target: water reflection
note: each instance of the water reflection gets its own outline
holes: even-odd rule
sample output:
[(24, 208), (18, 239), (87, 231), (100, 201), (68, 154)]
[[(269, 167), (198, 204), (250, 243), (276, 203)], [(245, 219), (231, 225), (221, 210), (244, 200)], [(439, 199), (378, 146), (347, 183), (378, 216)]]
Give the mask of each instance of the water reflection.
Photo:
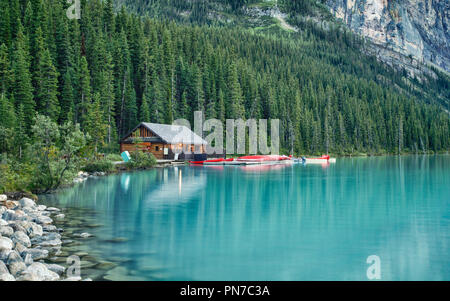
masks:
[(91, 180), (72, 189), (66, 190), (48, 200), (61, 206), (93, 208), (99, 213), (96, 218), (105, 226), (94, 233), (98, 238), (127, 237), (130, 241), (116, 245), (96, 244), (95, 248), (110, 256), (120, 256), (134, 259), (126, 266), (143, 277), (149, 274), (149, 270), (159, 269), (165, 271), (161, 279), (168, 280), (366, 280), (366, 257), (374, 254), (382, 258), (382, 280), (441, 280), (450, 278), (450, 266), (448, 257), (449, 227), (449, 156), (413, 156), (407, 157), (356, 158), (342, 159), (329, 167), (295, 165), (230, 167), (180, 167), (125, 174)]

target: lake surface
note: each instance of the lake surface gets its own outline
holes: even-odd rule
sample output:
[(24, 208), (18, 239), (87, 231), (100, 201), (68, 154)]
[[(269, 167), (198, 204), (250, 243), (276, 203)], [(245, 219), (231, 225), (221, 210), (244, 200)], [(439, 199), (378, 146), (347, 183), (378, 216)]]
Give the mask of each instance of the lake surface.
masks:
[(94, 237), (83, 242), (84, 250), (106, 260), (115, 259), (121, 263), (108, 274), (112, 280), (367, 280), (366, 272), (370, 265), (366, 261), (371, 254), (380, 257), (381, 280), (450, 280), (450, 155), (436, 156), (417, 156), (338, 159), (336, 164), (328, 166), (302, 166), (196, 167), (184, 166), (129, 173), (90, 179), (84, 183), (40, 199), (44, 204), (57, 206), (85, 220), (83, 224), (77, 224), (78, 230), (92, 233)]

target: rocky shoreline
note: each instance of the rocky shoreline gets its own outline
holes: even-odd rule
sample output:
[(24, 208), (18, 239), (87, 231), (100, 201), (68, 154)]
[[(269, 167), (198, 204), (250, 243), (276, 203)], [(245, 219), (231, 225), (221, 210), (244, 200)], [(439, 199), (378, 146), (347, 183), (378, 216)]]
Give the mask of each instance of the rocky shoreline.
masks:
[[(8, 200), (7, 195), (0, 195), (0, 281), (56, 281), (60, 280), (73, 281), (79, 281), (83, 279), (80, 276), (66, 275), (66, 267), (58, 264), (51, 263), (47, 263), (46, 259), (52, 257), (60, 255), (63, 242), (60, 237), (63, 229), (55, 227), (54, 220), (60, 220), (65, 218), (60, 209), (37, 204), (31, 199), (27, 198), (23, 198), (18, 201)], [(87, 278), (85, 280), (89, 281), (91, 279)]]
[(85, 181), (89, 178), (92, 177), (96, 177), (105, 176), (108, 174), (104, 172), (97, 172), (91, 173), (80, 171), (77, 175), (73, 180), (73, 184), (76, 184), (81, 183)]

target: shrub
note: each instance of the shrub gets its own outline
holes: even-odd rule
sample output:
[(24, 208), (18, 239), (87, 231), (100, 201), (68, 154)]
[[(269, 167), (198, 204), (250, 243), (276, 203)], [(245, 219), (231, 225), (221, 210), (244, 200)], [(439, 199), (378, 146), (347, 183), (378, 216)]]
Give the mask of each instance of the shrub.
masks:
[(84, 171), (89, 173), (100, 172), (112, 172), (115, 170), (115, 166), (112, 161), (105, 159), (104, 160), (100, 160), (88, 162), (82, 169)]
[(150, 153), (146, 153), (138, 151), (131, 153), (131, 159), (127, 164), (128, 168), (133, 169), (142, 169), (154, 167), (156, 165), (157, 161), (154, 155)]
[(116, 162), (123, 161), (122, 157), (118, 154), (109, 154), (105, 156), (105, 159), (109, 161)]
[(41, 192), (46, 193), (72, 181), (75, 174), (79, 167), (80, 158), (79, 156), (86, 145), (86, 141), (89, 140), (89, 135), (85, 135), (81, 130), (79, 124), (73, 125), (71, 121), (59, 126), (47, 116), (41, 115), (35, 116), (35, 123), (32, 127), (33, 139), (34, 143), (32, 148), (34, 151), (34, 156), (33, 161), (37, 167), (33, 180), (32, 189), (33, 192)]
[(12, 162), (6, 163), (0, 163), (0, 193), (15, 192), (19, 191), (24, 192), (29, 192), (32, 187), (33, 178), (32, 175), (36, 170), (36, 166), (31, 164), (22, 163), (16, 162)]

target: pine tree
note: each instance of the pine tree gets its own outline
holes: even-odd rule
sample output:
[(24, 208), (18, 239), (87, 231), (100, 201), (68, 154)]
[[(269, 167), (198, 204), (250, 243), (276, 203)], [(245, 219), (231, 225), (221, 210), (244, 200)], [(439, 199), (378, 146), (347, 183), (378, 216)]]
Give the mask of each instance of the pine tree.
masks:
[(168, 101), (165, 107), (165, 118), (164, 120), (165, 124), (172, 124), (173, 120), (173, 113), (174, 109), (173, 104), (171, 97), (169, 97)]
[(104, 70), (101, 77), (101, 105), (104, 110), (105, 121), (107, 124), (107, 142), (110, 146), (117, 135), (115, 124), (115, 104), (114, 81), (114, 67), (111, 55), (107, 52), (105, 63)]
[(215, 101), (213, 100), (209, 100), (207, 105), (206, 112), (206, 117), (207, 119), (216, 118), (217, 116), (216, 108), (217, 106)]
[(345, 126), (344, 119), (341, 112), (340, 111), (338, 116), (339, 130), (339, 137), (340, 141), (341, 151), (345, 150), (345, 149), (347, 145), (347, 135)]
[(217, 111), (217, 118), (223, 122), (224, 123), (226, 118), (225, 103), (225, 95), (221, 89), (220, 88), (218, 99), (216, 113)]
[(90, 77), (90, 73), (88, 67), (87, 59), (83, 56), (81, 60), (80, 73), (79, 79), (80, 85), (80, 99), (78, 104), (77, 102), (76, 120), (81, 123), (84, 128), (84, 120), (85, 120), (84, 116), (91, 101), (91, 94)]
[(204, 101), (205, 103), (204, 96), (203, 83), (202, 76), (200, 68), (195, 68), (194, 79), (194, 89), (195, 109), (199, 111), (204, 111)]
[(19, 0), (9, 0), (10, 2), (9, 16), (10, 20), (11, 28), (11, 33), (12, 39), (13, 39), (17, 38), (20, 32), (21, 22), (20, 20), (21, 16), (21, 12)]
[(121, 135), (125, 134), (134, 128), (138, 123), (138, 114), (137, 101), (136, 92), (134, 88), (132, 86), (131, 80), (130, 80), (127, 86), (126, 100), (125, 111), (125, 119), (126, 123), (124, 125), (123, 132), (122, 130)]
[[(127, 91), (127, 85), (130, 81), (130, 63), (130, 56), (127, 39), (125, 32), (122, 27), (118, 38), (117, 45), (114, 55), (114, 60), (115, 64), (114, 71), (114, 75), (116, 79), (115, 87), (116, 93), (116, 120), (118, 132), (120, 135), (124, 134), (124, 123), (126, 122), (125, 117), (125, 109), (127, 92), (129, 89), (129, 87)], [(123, 16), (118, 17), (119, 26), (118, 29), (123, 25), (119, 25)]]
[(400, 114), (400, 116), (398, 120), (398, 134), (397, 138), (398, 144), (398, 154), (401, 154), (403, 146), (404, 135), (403, 122), (403, 118)]
[(140, 110), (140, 122), (146, 122), (150, 121), (150, 111), (148, 101), (148, 91), (144, 91), (144, 93), (142, 99)]
[(58, 74), (55, 68), (52, 63), (52, 60), (50, 56), (50, 52), (48, 49), (44, 51), (43, 56), (40, 61), (39, 69), (39, 79), (37, 85), (37, 92), (38, 106), (40, 114), (46, 115), (52, 119), (50, 120), (57, 121), (60, 113), (60, 107), (58, 97)]
[(151, 101), (150, 108), (151, 121), (154, 122), (159, 123), (163, 123), (164, 117), (163, 113), (164, 109), (162, 101), (161, 90), (158, 78), (157, 79), (156, 74), (154, 74), (153, 78), (153, 82), (151, 87), (150, 96)]
[(113, 0), (107, 0), (105, 6), (104, 17), (105, 31), (110, 37), (113, 32), (114, 32), (115, 28), (115, 18), (114, 13)]
[(102, 145), (106, 137), (107, 133), (107, 129), (108, 125), (104, 121), (103, 111), (101, 107), (100, 98), (100, 93), (96, 93), (94, 96), (93, 103), (89, 104), (87, 109), (87, 113), (85, 119), (85, 130), (91, 137), (94, 148), (95, 154), (99, 153), (98, 152), (98, 147)]
[(26, 38), (23, 33), (23, 29), (19, 19), (19, 27), (16, 40), (15, 41), (15, 50), (13, 56), (12, 68), (15, 80), (14, 99), (16, 103), (16, 106), (23, 105), (23, 114), (27, 117), (25, 121), (27, 133), (31, 128), (32, 120), (35, 113), (35, 102), (33, 96), (33, 90), (29, 68), (28, 54), (26, 46)]
[[(58, 12), (55, 16), (56, 20), (55, 29), (55, 43), (56, 55), (55, 66), (57, 70), (61, 77), (60, 80), (61, 81), (70, 66), (70, 61), (69, 30), (67, 20), (65, 17), (65, 13), (62, 8), (60, 3), (57, 3), (55, 8)], [(73, 43), (76, 41), (70, 41)]]
[(106, 46), (104, 38), (102, 33), (96, 33), (92, 43), (92, 49), (90, 52), (89, 59), (88, 63), (91, 76), (91, 81), (92, 93), (101, 92), (103, 76), (102, 72), (103, 73), (111, 64), (109, 55), (106, 50)]
[(75, 121), (71, 118), (70, 114), (74, 114), (74, 93), (70, 71), (68, 70), (64, 76), (63, 79), (63, 87), (61, 95), (61, 109), (60, 120), (63, 124), (67, 121)]
[(168, 95), (167, 99), (167, 103), (165, 113), (165, 123), (170, 125), (173, 121), (173, 116), (175, 100), (175, 85), (176, 81), (175, 76), (175, 62), (174, 53), (170, 31), (164, 30), (162, 37), (162, 44), (165, 61), (164, 63), (165, 67), (165, 74), (167, 74), (168, 78), (167, 90), (166, 94)]
[(14, 105), (7, 99), (5, 95), (0, 95), (0, 127), (7, 128), (11, 129), (15, 127), (16, 123), (16, 117), (14, 109)]
[(11, 151), (13, 147), (13, 141), (14, 143), (13, 135), (13, 131), (16, 121), (16, 117), (14, 111), (14, 106), (10, 102), (4, 95), (0, 95), (0, 117), (1, 115), (0, 122), (0, 154)]
[(1, 43), (6, 45), (7, 50), (11, 45), (11, 28), (10, 11), (9, 4), (10, 0), (0, 0), (0, 11), (2, 12), (2, 16), (0, 19), (0, 39)]
[(179, 118), (189, 119), (189, 108), (187, 96), (187, 91), (185, 91), (182, 93), (181, 102), (178, 108), (179, 112)]
[[(44, 39), (41, 28), (39, 26), (36, 30), (34, 44), (33, 48), (34, 48), (32, 53), (30, 53), (31, 59), (31, 64), (30, 68), (32, 75), (32, 83), (36, 92), (39, 87), (39, 82), (41, 79), (41, 62), (44, 56), (45, 48), (44, 43)], [(39, 104), (39, 100), (37, 100), (38, 105)]]
[(0, 96), (2, 97), (6, 97), (7, 93), (8, 93), (12, 83), (13, 83), (12, 74), (11, 75), (10, 65), (7, 46), (5, 44), (1, 44), (0, 49)]
[(230, 66), (229, 71), (228, 87), (230, 96), (229, 95), (229, 100), (231, 115), (230, 117), (233, 119), (245, 118), (245, 109), (243, 105), (243, 99), (242, 92), (240, 84), (238, 80), (237, 68), (236, 63), (233, 62)]
[(150, 46), (149, 39), (145, 38), (143, 49), (143, 62), (141, 63), (142, 83), (142, 95), (139, 113), (139, 118), (141, 122), (149, 122), (151, 113), (150, 114), (151, 93), (151, 87), (150, 82), (151, 78), (152, 58), (150, 54)]
[(24, 105), (22, 104), (18, 104), (16, 111), (16, 125), (14, 133), (15, 133), (14, 138), (14, 144), (17, 149), (17, 153), (19, 158), (21, 158), (24, 149), (28, 140), (27, 132), (28, 128), (27, 127), (29, 126), (24, 115)]

